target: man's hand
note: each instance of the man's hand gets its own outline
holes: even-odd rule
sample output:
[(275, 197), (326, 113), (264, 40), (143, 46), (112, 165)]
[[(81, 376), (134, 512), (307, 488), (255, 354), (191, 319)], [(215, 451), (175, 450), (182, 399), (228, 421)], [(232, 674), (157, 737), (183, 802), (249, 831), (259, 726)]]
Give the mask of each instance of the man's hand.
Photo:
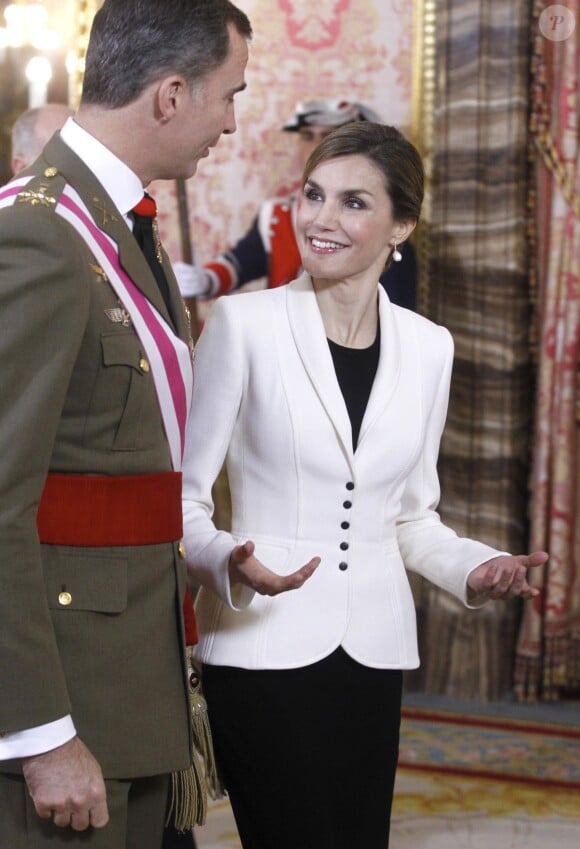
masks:
[(477, 567), (469, 574), (467, 582), (469, 588), (479, 601), (487, 599), (533, 598), (539, 595), (539, 590), (530, 586), (527, 581), (527, 569), (541, 566), (547, 562), (549, 555), (544, 552), (538, 551), (528, 555), (522, 555), (516, 556), (502, 555), (485, 562)]
[(86, 746), (77, 736), (61, 746), (42, 754), (22, 759), (23, 773), (37, 813), (43, 819), (52, 819), (56, 826), (63, 827), (69, 826), (78, 831), (86, 830), (90, 826), (97, 828), (105, 826), (109, 819), (106, 797), (106, 790), (100, 766)]
[(289, 575), (279, 575), (266, 568), (254, 555), (255, 546), (252, 541), (248, 541), (241, 545), (237, 546), (232, 550), (229, 567), (232, 583), (241, 583), (251, 588), (261, 595), (274, 596), (283, 592), (300, 588), (314, 572), (320, 563), (320, 557), (313, 557), (308, 563)]

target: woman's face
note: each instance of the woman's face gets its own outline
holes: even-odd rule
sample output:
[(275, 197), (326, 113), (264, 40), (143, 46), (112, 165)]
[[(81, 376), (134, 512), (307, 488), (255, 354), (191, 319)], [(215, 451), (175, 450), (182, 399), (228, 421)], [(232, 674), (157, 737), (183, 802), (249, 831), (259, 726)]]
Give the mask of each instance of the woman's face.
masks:
[(311, 173), (298, 202), (296, 227), (298, 244), (304, 269), (315, 278), (340, 279), (355, 277), (370, 271), (378, 278), (392, 249), (394, 239), (402, 241), (401, 229), (408, 225), (393, 222), (391, 201), (387, 193), (382, 172), (363, 155), (349, 155), (326, 161), (317, 166)]

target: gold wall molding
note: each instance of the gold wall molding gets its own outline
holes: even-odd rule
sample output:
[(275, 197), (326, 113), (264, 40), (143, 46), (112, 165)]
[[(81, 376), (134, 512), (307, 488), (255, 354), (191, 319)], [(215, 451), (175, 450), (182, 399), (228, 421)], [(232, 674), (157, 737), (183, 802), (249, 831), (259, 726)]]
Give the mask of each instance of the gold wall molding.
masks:
[(419, 279), (418, 286), (418, 310), (424, 314), (428, 313), (431, 246), (430, 236), (432, 224), (432, 187), (434, 119), (436, 88), (436, 12), (437, 0), (415, 0), (414, 7), (413, 79), (412, 104), (413, 138), (423, 158), (425, 170), (425, 196), (422, 213), (415, 237), (415, 244), (418, 260)]
[(102, 4), (102, 0), (75, 0), (74, 5), (75, 30), (74, 41), (74, 59), (70, 74), (69, 99), (71, 106), (77, 108), (80, 98), (85, 64), (85, 60), (91, 26), (95, 13)]

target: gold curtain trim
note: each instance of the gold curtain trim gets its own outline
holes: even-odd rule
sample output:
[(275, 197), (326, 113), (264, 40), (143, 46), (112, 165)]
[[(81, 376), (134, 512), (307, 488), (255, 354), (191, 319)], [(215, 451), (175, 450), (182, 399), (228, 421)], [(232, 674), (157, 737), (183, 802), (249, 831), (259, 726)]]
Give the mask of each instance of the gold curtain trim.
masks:
[(580, 218), (580, 197), (575, 191), (571, 176), (568, 170), (562, 160), (561, 155), (554, 143), (551, 134), (548, 130), (539, 130), (534, 139), (535, 146), (540, 155), (545, 166), (550, 171), (562, 193), (563, 197), (572, 209), (576, 217)]

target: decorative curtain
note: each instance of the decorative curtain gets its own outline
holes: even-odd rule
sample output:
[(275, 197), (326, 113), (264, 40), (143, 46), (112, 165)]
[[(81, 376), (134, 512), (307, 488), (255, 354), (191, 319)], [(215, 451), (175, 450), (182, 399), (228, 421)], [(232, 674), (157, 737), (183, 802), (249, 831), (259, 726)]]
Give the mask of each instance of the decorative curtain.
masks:
[[(428, 316), (449, 328), (455, 340), (455, 361), (448, 420), (441, 447), (439, 468), (442, 490), (440, 509), (443, 520), (463, 536), (474, 537), (502, 549), (522, 553), (527, 547), (528, 451), (532, 403), (532, 378), (528, 334), (530, 316), (527, 268), (526, 207), (529, 10), (518, 0), (436, 0), (434, 113), (432, 124), (429, 281), (426, 309)], [(410, 685), (431, 692), (485, 700), (499, 698), (510, 688), (519, 604), (492, 604), (479, 611), (469, 611), (444, 592), (423, 584), (419, 598), (422, 669)]]
[(517, 644), (516, 693), (520, 700), (554, 700), (580, 689), (580, 433), (580, 180), (578, 124), (580, 109), (580, 22), (578, 1), (568, 0), (567, 6), (552, 6), (545, 0), (534, 4), (532, 73), (531, 154), (533, 171), (530, 198), (535, 248), (531, 273), (536, 303), (537, 387), (531, 492), (531, 546), (549, 551), (550, 560), (546, 567), (534, 575), (536, 585), (542, 588), (541, 602), (525, 607)]

